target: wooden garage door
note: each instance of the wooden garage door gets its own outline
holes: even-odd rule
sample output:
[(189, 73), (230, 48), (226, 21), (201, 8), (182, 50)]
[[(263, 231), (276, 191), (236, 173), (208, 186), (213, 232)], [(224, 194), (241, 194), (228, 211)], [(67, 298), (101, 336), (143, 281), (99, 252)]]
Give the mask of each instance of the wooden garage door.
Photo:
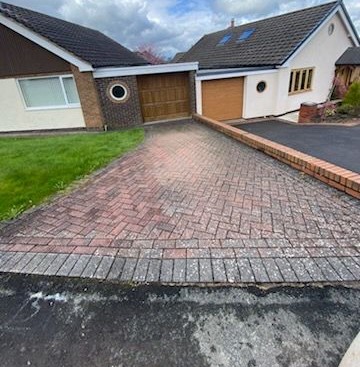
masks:
[(140, 100), (144, 122), (152, 121), (156, 121), (186, 117), (190, 115), (189, 81), (189, 77), (188, 73), (174, 73), (170, 74), (162, 74), (139, 76), (138, 79), (138, 84)]
[(202, 82), (202, 102), (203, 108), (202, 115), (221, 121), (242, 118), (243, 112), (243, 98), (244, 78), (232, 78), (230, 79), (225, 79), (205, 81)]

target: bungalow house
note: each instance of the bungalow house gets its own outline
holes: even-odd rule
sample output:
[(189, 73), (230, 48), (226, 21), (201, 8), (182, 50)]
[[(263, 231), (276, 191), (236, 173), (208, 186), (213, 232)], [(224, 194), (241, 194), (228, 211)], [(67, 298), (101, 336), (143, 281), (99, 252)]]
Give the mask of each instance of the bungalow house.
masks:
[(352, 83), (356, 81), (360, 81), (360, 47), (349, 47), (344, 53), (336, 62), (336, 76), (341, 80), (345, 87), (349, 87)]
[(183, 56), (177, 62), (199, 62), (199, 70), (196, 78), (197, 112), (214, 119), (225, 120), (271, 116), (278, 116), (288, 112), (298, 110), (302, 102), (313, 102), (320, 103), (326, 100), (331, 90), (335, 69), (335, 63), (348, 47), (359, 46), (359, 37), (342, 1), (337, 1), (235, 27), (233, 23), (230, 28), (204, 36)]
[(97, 31), (0, 1), (0, 132), (64, 129), (113, 129), (140, 124), (149, 121), (189, 117), (195, 110), (195, 98), (194, 79), (198, 64), (196, 62), (176, 64), (150, 65), (144, 59)]

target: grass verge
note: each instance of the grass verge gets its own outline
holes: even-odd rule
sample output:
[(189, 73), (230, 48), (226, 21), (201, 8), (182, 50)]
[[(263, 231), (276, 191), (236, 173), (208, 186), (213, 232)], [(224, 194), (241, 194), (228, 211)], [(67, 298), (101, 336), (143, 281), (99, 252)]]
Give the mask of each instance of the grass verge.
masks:
[(56, 136), (32, 137), (22, 137), (16, 138), (8, 137), (0, 138), (0, 221), (14, 218), (26, 210), (41, 203), (50, 196), (65, 189), (72, 183), (88, 175), (92, 172), (104, 166), (114, 159), (133, 149), (144, 140), (144, 129), (133, 129), (128, 131), (93, 134), (79, 134)]

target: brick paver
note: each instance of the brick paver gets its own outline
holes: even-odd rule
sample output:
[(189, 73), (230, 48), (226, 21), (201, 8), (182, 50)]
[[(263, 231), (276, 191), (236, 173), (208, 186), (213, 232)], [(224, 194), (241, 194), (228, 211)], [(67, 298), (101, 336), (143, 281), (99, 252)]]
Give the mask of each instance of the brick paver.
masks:
[(157, 127), (147, 131), (146, 141), (139, 149), (116, 161), (67, 196), (58, 197), (49, 204), (38, 208), (15, 221), (0, 226), (0, 271), (144, 282), (262, 283), (348, 281), (360, 281), (360, 202), (337, 191), (219, 133), (194, 123), (178, 125)]

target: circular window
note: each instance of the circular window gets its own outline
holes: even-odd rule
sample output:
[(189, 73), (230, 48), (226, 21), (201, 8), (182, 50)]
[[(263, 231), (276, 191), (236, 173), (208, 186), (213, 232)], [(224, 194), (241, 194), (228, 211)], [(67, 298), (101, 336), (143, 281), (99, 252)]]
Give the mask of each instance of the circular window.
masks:
[(111, 99), (116, 102), (121, 102), (126, 101), (129, 95), (129, 91), (126, 85), (125, 85), (121, 83), (115, 83), (111, 85), (110, 86), (108, 91)]
[(335, 29), (335, 26), (332, 22), (329, 26), (328, 30), (328, 34), (331, 35), (332, 35)]
[(264, 81), (262, 81), (258, 83), (256, 88), (259, 93), (261, 93), (265, 91), (266, 87), (266, 82)]

